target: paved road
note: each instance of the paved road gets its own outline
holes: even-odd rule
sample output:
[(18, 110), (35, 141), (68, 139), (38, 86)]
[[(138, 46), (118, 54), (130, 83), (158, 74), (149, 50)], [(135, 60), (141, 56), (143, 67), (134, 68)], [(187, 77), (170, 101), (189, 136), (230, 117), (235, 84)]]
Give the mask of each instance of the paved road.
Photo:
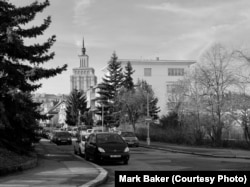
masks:
[[(170, 151), (168, 146), (167, 150), (141, 147), (137, 148), (131, 148), (131, 158), (128, 165), (124, 165), (121, 163), (105, 163), (100, 166), (109, 171), (109, 177), (106, 183), (102, 184), (103, 187), (114, 187), (114, 179), (115, 171), (121, 170), (138, 171), (146, 170), (153, 171), (161, 171), (159, 170), (168, 171), (193, 170), (197, 171), (204, 170), (216, 171), (225, 170), (241, 170), (250, 171), (250, 159), (242, 159), (250, 154), (248, 151), (242, 151), (202, 149), (196, 150), (186, 147), (182, 148), (178, 146), (179, 150), (191, 151), (191, 153), (198, 150), (200, 155), (179, 153)], [(0, 187), (37, 186), (52, 186), (56, 187), (71, 186), (78, 186), (93, 180), (98, 175), (98, 171), (94, 168), (92, 164), (76, 157), (72, 155), (73, 151), (73, 146), (65, 145), (67, 146), (57, 146), (46, 141), (42, 141), (40, 146), (36, 147), (39, 153), (39, 162), (38, 167), (30, 170), (0, 178)], [(204, 152), (221, 156), (225, 155), (225, 158), (206, 156), (202, 155)], [(239, 158), (231, 157), (232, 154), (240, 156)]]
[(250, 160), (243, 159), (227, 158), (219, 158), (207, 157), (189, 154), (175, 153), (167, 151), (150, 149), (140, 147), (138, 148), (131, 148), (131, 159), (128, 165), (126, 166), (118, 164), (111, 164), (107, 163), (102, 165), (101, 166), (109, 172), (109, 177), (106, 183), (100, 186), (105, 187), (114, 187), (114, 179), (115, 171), (124, 170), (141, 171), (139, 170), (161, 171), (198, 171), (207, 170), (211, 171), (232, 170), (238, 170), (245, 171), (243, 170), (250, 171)]

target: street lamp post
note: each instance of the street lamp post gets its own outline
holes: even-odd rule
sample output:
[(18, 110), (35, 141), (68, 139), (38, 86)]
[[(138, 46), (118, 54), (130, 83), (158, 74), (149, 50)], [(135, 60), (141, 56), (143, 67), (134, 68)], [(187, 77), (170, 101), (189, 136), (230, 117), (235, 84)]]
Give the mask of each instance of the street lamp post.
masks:
[(102, 133), (104, 130), (104, 108), (102, 103)]
[(77, 129), (77, 133), (78, 131), (81, 132), (80, 127), (81, 121), (80, 123), (80, 119), (81, 113), (79, 108), (78, 111), (78, 116)]
[(147, 120), (146, 118), (147, 124), (147, 145), (150, 145), (150, 136), (149, 132), (150, 128), (149, 130), (150, 125), (150, 121), (151, 121), (149, 113), (149, 95), (147, 91)]

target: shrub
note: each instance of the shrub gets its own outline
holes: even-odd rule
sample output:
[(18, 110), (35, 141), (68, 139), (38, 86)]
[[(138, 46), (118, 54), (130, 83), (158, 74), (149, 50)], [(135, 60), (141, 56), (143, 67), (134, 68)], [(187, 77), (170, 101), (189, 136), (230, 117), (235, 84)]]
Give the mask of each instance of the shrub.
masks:
[[(189, 134), (184, 132), (186, 131), (182, 128), (177, 128), (179, 129), (173, 128), (164, 128), (160, 126), (152, 125), (151, 124), (149, 134), (152, 141), (166, 142), (170, 143), (185, 144), (192, 144), (192, 138), (190, 138)], [(138, 127), (136, 132), (137, 136), (140, 140), (146, 140), (147, 136), (147, 127), (145, 127), (141, 126), (143, 127)]]

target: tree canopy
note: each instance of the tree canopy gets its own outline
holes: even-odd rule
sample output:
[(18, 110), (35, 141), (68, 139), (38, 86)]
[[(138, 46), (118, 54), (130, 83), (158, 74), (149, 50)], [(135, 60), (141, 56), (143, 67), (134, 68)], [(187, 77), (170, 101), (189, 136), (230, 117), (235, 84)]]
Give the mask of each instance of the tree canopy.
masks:
[(134, 84), (133, 80), (132, 75), (135, 71), (135, 69), (134, 71), (130, 62), (129, 61), (125, 67), (124, 78), (123, 83), (123, 87), (124, 87), (128, 90), (132, 90), (134, 88)]
[(84, 91), (79, 91), (75, 89), (70, 93), (70, 94), (67, 99), (66, 116), (66, 122), (68, 125), (75, 126), (82, 122), (85, 122), (85, 117), (86, 113), (90, 110), (87, 108), (87, 104), (86, 97), (83, 92)]
[(56, 36), (54, 35), (50, 37), (42, 44), (36, 43), (30, 45), (26, 44), (26, 39), (31, 39), (43, 35), (44, 31), (48, 28), (51, 22), (51, 18), (49, 15), (41, 25), (29, 27), (26, 24), (35, 19), (36, 14), (43, 11), (47, 7), (50, 5), (48, 0), (44, 0), (46, 1), (39, 3), (36, 1), (28, 6), (18, 7), (8, 1), (0, 1), (0, 84), (0, 115), (2, 118), (0, 121), (0, 135), (2, 140), (6, 142), (12, 142), (21, 145), (28, 141), (30, 143), (31, 140), (35, 135), (38, 120), (46, 117), (42, 116), (37, 109), (39, 103), (34, 103), (31, 97), (31, 92), (35, 91), (43, 85), (37, 81), (45, 78), (49, 78), (61, 73), (66, 70), (67, 66), (66, 64), (61, 67), (53, 68), (45, 68), (41, 66), (46, 62), (53, 59), (56, 53), (48, 51), (56, 41)]
[(114, 52), (111, 57), (110, 61), (108, 62), (107, 73), (104, 77), (102, 83), (98, 84), (98, 88), (99, 90), (98, 92), (100, 96), (99, 95), (98, 101), (101, 106), (98, 107), (98, 113), (96, 114), (102, 115), (103, 112), (104, 114), (104, 122), (106, 125), (113, 126), (117, 126), (118, 124), (118, 115), (119, 109), (117, 103), (117, 97), (119, 90), (122, 86), (124, 77), (123, 74), (122, 70), (121, 63), (117, 61), (119, 59), (118, 58), (115, 52)]

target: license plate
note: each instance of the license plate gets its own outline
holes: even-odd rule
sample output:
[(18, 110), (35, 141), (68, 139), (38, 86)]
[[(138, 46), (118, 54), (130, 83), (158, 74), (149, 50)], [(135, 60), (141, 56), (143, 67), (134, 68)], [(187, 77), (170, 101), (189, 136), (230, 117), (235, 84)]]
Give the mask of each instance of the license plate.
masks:
[(121, 157), (121, 155), (110, 155), (111, 158), (117, 158)]

